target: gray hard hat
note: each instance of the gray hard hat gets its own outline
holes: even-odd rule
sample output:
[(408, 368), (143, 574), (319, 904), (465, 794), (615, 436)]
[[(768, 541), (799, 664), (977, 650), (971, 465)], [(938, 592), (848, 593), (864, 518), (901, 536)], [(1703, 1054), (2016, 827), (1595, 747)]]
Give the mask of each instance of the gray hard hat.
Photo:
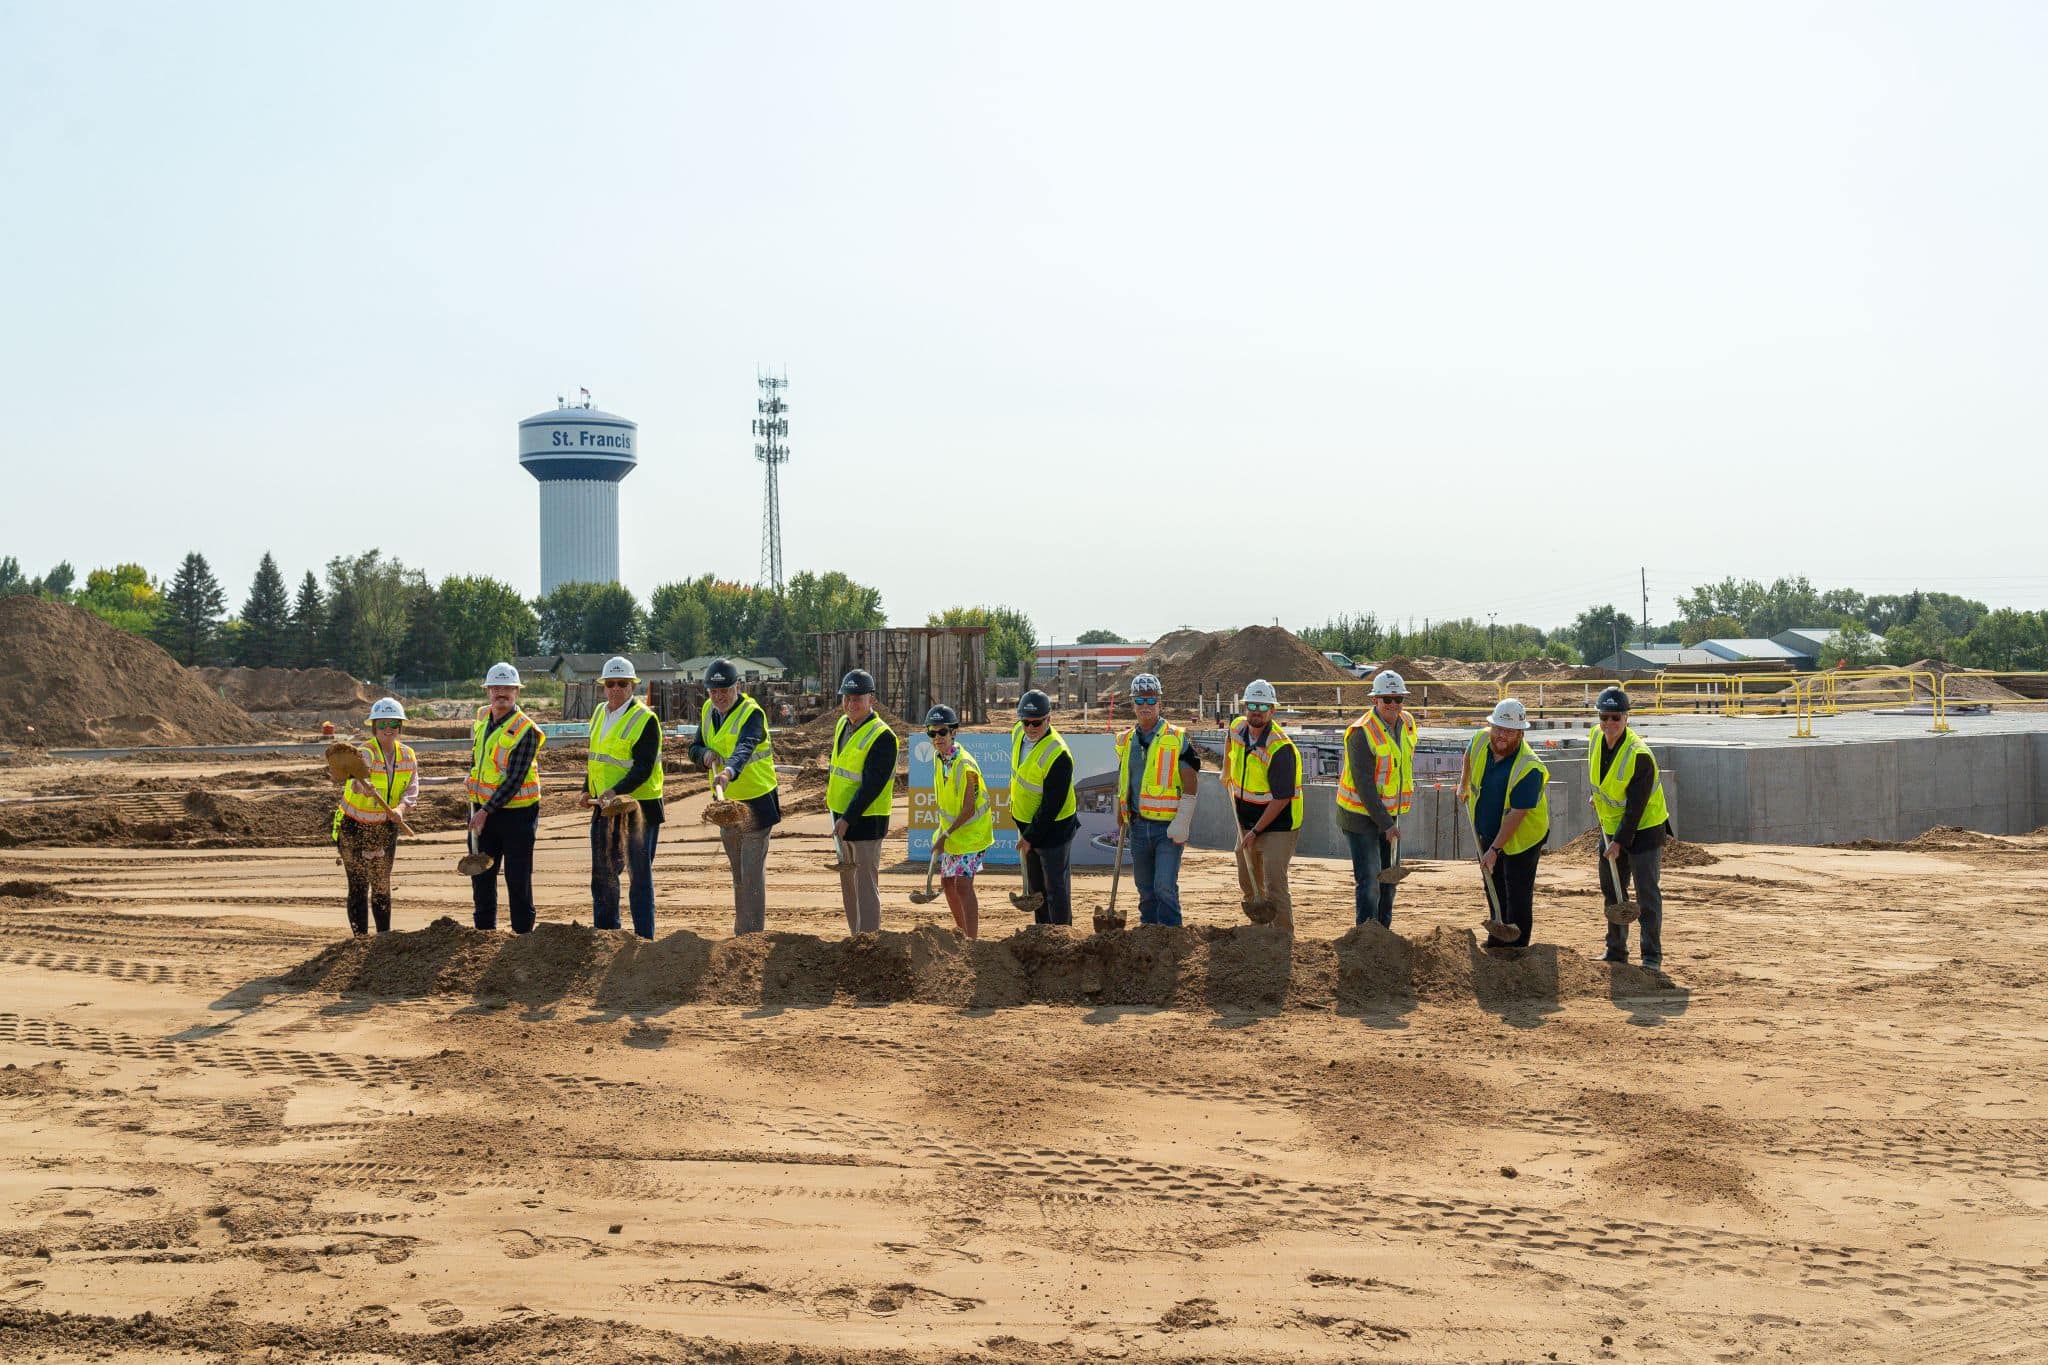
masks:
[(854, 669), (845, 674), (839, 688), (841, 695), (873, 695), (876, 690), (874, 679), (866, 670)]
[(740, 682), (739, 672), (735, 664), (728, 658), (717, 658), (707, 668), (704, 676), (707, 686), (718, 688), (735, 686)]
[(1019, 719), (1043, 719), (1050, 716), (1052, 707), (1048, 694), (1038, 689), (1029, 689), (1021, 696), (1016, 709), (1016, 714)]

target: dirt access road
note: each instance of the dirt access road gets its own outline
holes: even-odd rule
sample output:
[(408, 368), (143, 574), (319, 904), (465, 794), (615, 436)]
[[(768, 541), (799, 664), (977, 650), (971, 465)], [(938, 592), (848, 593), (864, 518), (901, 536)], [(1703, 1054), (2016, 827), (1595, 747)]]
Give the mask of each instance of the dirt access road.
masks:
[[(1934, 850), (1715, 849), (1720, 862), (1668, 875), (1671, 986), (1593, 963), (1600, 923), (1589, 870), (1546, 864), (1535, 951), (1505, 966), (1474, 953), (1471, 869), (1426, 867), (1402, 888), (1395, 935), (1351, 934), (1347, 869), (1319, 862), (1300, 868), (1301, 941), (1239, 925), (1227, 861), (1197, 853), (1185, 877), (1192, 918), (1213, 928), (1133, 934), (1110, 956), (1063, 932), (1022, 935), (990, 872), (987, 941), (970, 951), (936, 926), (847, 946), (816, 816), (774, 845), (770, 935), (736, 945), (712, 830), (678, 818), (659, 854), (662, 941), (645, 947), (564, 925), (587, 907), (583, 830), (570, 816), (545, 822), (539, 895), (552, 929), (517, 942), (449, 927), (338, 949), (341, 874), (321, 848), (0, 850), (0, 878), (48, 883), (51, 895), (0, 902), (0, 1357), (8, 1360), (743, 1361), (2039, 1359), (2048, 1303), (2048, 1028), (2040, 1009), (2048, 951), (2048, 838)], [(467, 910), (454, 834), (402, 851), (397, 921), (407, 931)], [(923, 869), (887, 873), (890, 930), (940, 922), (904, 899)], [(1079, 880), (1080, 908), (1107, 897), (1107, 876)]]

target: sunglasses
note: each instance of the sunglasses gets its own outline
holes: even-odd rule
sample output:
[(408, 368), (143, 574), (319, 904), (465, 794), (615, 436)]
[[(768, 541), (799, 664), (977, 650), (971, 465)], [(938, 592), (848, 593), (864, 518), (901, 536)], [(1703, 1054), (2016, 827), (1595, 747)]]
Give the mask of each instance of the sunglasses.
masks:
[(942, 727), (938, 728), (928, 729), (925, 732), (928, 738), (936, 739), (950, 736), (954, 731), (949, 728)]
[(1600, 722), (1604, 724), (1609, 722), (1624, 723), (1627, 717), (1622, 713), (1604, 713), (1599, 716)]
[(1160, 704), (1161, 698), (1157, 696), (1133, 696), (1132, 701), (1135, 706), (1156, 706)]
[(604, 681), (603, 685), (607, 690), (615, 688), (630, 688), (634, 685), (632, 681), (620, 679), (612, 679)]
[(1035, 728), (1049, 724), (1049, 719), (1043, 718), (1026, 718), (1020, 722), (1026, 728)]
[(1248, 714), (1262, 714), (1270, 712), (1273, 708), (1270, 704), (1247, 703), (1244, 708)]

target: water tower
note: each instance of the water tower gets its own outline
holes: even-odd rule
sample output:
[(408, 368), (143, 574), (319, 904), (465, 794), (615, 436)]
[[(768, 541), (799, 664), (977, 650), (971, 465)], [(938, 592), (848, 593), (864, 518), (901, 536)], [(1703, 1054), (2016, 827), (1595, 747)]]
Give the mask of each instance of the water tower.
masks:
[(558, 407), (519, 422), (519, 461), (540, 483), (540, 568), (542, 597), (566, 582), (612, 583), (619, 579), (618, 485), (637, 465), (637, 423), (593, 407), (587, 390), (583, 390), (581, 404), (571, 405), (558, 398)]

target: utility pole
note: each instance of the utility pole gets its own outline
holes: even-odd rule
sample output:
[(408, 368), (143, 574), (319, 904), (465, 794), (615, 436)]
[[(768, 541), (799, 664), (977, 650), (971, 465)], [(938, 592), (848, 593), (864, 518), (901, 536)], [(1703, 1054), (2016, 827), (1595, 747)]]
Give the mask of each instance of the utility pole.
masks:
[(1495, 612), (1489, 611), (1489, 662), (1495, 661)]
[(1619, 656), (1620, 652), (1619, 639), (1619, 612), (1614, 612), (1610, 619), (1611, 632), (1613, 639), (1615, 670), (1618, 675), (1622, 670), (1621, 662)]
[(1641, 589), (1642, 616), (1640, 624), (1642, 645), (1647, 647), (1650, 643), (1647, 614), (1647, 591), (1646, 568), (1639, 566)]

